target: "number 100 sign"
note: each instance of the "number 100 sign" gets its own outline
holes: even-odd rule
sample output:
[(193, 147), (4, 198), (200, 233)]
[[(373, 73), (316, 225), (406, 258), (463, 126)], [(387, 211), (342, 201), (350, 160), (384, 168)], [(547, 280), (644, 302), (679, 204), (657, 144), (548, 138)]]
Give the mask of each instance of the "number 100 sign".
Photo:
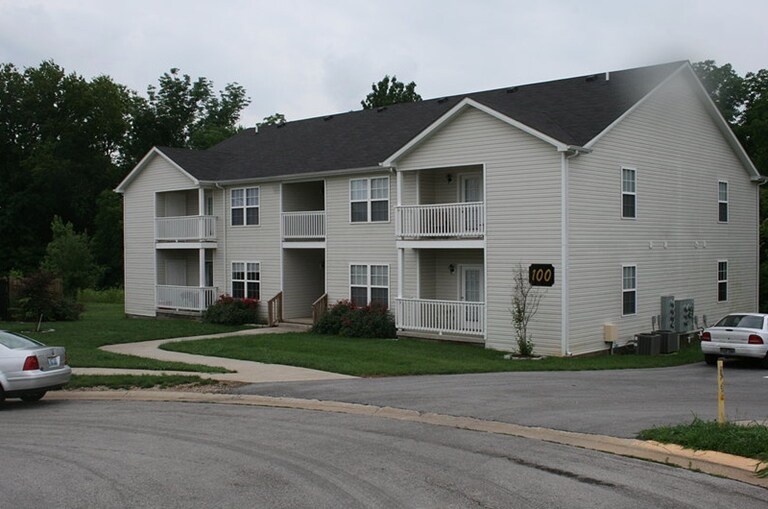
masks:
[(531, 264), (529, 267), (529, 281), (532, 286), (553, 286), (555, 279), (555, 270), (553, 265), (549, 264)]

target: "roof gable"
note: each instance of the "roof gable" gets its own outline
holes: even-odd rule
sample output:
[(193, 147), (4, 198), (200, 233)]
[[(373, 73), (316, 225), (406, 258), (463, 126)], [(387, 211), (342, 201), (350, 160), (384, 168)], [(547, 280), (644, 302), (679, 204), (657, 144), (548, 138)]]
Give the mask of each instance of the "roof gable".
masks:
[(136, 179), (147, 166), (157, 157), (162, 158), (186, 177), (195, 185), (199, 185), (199, 180), (192, 175), (173, 159), (163, 151), (169, 151), (172, 153), (175, 151), (194, 152), (183, 149), (173, 149), (153, 147), (113, 191), (123, 194), (132, 181)]

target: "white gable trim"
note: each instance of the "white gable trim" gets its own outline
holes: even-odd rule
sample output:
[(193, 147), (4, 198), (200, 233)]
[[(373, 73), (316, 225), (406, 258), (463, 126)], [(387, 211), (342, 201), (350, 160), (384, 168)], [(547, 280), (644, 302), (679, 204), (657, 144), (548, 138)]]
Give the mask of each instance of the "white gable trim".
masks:
[(468, 97), (461, 101), (397, 151), (380, 164), (383, 166), (393, 166), (398, 159), (410, 152), (441, 128), (461, 112), (467, 108), (472, 107), (523, 131), (547, 143), (552, 145), (559, 151), (566, 151), (573, 148), (564, 143), (549, 136), (497, 111), (478, 102)]
[(698, 86), (696, 91), (703, 101), (705, 107), (719, 129), (743, 165), (754, 181), (763, 181), (764, 179), (754, 165), (731, 129), (728, 123), (723, 117), (695, 73), (690, 63), (686, 62), (673, 72), (658, 85), (596, 136), (585, 144), (584, 148), (593, 148), (595, 144), (641, 106), (655, 93), (677, 75), (687, 70), (694, 78)]
[(154, 157), (158, 156), (162, 158), (186, 177), (196, 186), (200, 184), (199, 180), (194, 177), (156, 147), (153, 147), (113, 191), (123, 194), (130, 184), (144, 169), (151, 161)]

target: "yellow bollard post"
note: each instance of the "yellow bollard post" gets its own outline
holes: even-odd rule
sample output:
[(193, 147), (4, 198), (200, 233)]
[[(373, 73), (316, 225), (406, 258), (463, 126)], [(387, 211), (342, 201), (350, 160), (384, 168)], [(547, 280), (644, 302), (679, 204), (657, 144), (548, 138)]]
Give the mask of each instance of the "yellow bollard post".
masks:
[(724, 383), (723, 366), (723, 359), (719, 358), (717, 362), (718, 384), (718, 424), (722, 426), (726, 423), (725, 406)]

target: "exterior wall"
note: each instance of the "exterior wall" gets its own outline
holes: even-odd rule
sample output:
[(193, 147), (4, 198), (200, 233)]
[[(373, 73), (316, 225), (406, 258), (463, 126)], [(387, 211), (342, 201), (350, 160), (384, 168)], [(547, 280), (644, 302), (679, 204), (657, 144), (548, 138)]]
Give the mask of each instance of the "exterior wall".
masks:
[[(691, 88), (680, 77), (656, 94), (596, 143), (591, 154), (578, 156), (570, 161), (570, 349), (574, 354), (605, 349), (602, 327), (605, 322), (618, 325), (620, 344), (632, 338), (634, 334), (651, 330), (653, 316), (660, 313), (660, 297), (666, 295), (695, 299), (695, 314), (701, 319), (703, 313), (710, 324), (729, 311), (755, 311), (757, 307), (757, 189)], [(621, 166), (636, 168), (637, 219), (621, 219)], [(622, 316), (622, 264), (637, 264), (637, 315)], [(727, 303), (717, 303), (717, 259), (729, 262), (729, 298)], [(730, 219), (728, 224), (718, 224), (718, 179), (728, 180)]]
[(324, 210), (324, 181), (311, 181), (313, 182), (284, 184), (283, 186), (282, 211), (286, 212), (299, 211), (315, 211)]
[[(486, 232), (485, 264), (486, 270), (487, 333), (486, 347), (515, 351), (516, 343), (509, 313), (514, 275), (519, 264), (526, 268), (529, 263), (551, 263), (559, 270), (561, 256), (560, 233), (560, 178), (561, 158), (554, 147), (478, 110), (469, 108), (398, 162), (398, 169), (403, 170), (474, 165), (483, 165), (485, 174)], [(547, 290), (538, 313), (531, 324), (536, 353), (560, 355), (561, 351), (560, 280)]]
[[(390, 307), (394, 306), (394, 300), (397, 295), (397, 251), (395, 247), (395, 237), (394, 208), (396, 204), (396, 179), (394, 175), (387, 172), (356, 175), (352, 177), (334, 177), (326, 180), (326, 257), (327, 291), (330, 304), (350, 297), (349, 278), (350, 264), (366, 264), (389, 265), (389, 295)], [(389, 176), (389, 221), (372, 223), (351, 223), (350, 218), (349, 182), (353, 178)]]
[[(259, 313), (261, 319), (266, 319), (267, 311), (266, 302), (282, 290), (281, 271), (280, 203), (280, 185), (275, 182), (266, 184), (226, 187), (222, 194), (223, 213), (219, 225), (221, 229), (219, 245), (224, 247), (214, 260), (214, 271), (218, 263), (223, 274), (218, 281), (214, 281), (220, 292), (232, 294), (231, 277), (231, 265), (233, 261), (260, 262), (260, 296)], [(259, 225), (231, 226), (231, 190), (244, 187), (260, 187)]]
[[(482, 249), (441, 249), (439, 250), (419, 250), (420, 276), (420, 282), (421, 298), (445, 300), (460, 300), (460, 265), (484, 265), (484, 254)], [(454, 272), (450, 273), (449, 266), (454, 264)]]
[(161, 157), (155, 156), (124, 192), (124, 238), (125, 290), (125, 312), (130, 315), (155, 316), (155, 256), (155, 193), (159, 192), (193, 188), (193, 182)]

